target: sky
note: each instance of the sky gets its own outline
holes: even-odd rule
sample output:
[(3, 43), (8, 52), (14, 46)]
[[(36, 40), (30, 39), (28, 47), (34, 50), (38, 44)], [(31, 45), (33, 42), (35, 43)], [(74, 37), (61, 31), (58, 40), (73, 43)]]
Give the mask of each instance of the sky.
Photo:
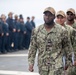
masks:
[(53, 7), (56, 11), (56, 12), (60, 10), (64, 10), (62, 11), (66, 12), (68, 8), (74, 8), (76, 11), (76, 0), (0, 0), (0, 15), (3, 14), (5, 14), (7, 16), (10, 11), (14, 13), (13, 15), (18, 14), (18, 15), (21, 14), (24, 16), (24, 20), (26, 23), (26, 18), (27, 16), (32, 17), (30, 16), (35, 16), (35, 20), (36, 26), (40, 25), (40, 24), (44, 23), (43, 16), (43, 12), (45, 8), (51, 6), (49, 7)]

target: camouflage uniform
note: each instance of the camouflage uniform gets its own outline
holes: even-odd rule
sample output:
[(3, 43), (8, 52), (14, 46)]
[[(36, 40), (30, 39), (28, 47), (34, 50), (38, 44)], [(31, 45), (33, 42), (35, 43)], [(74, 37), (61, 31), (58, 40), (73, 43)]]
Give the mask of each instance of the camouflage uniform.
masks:
[[(75, 53), (76, 51), (76, 22), (74, 20), (74, 23), (70, 26), (74, 28), (72, 34), (72, 45)], [(70, 13), (75, 14), (75, 10), (73, 8), (69, 8), (67, 11), (68, 12), (72, 12)], [(68, 25), (67, 22), (66, 24)], [(75, 58), (76, 58), (76, 57), (75, 56)]]
[[(71, 43), (73, 48), (74, 54), (75, 52), (75, 57), (74, 59), (76, 60), (76, 55), (75, 51), (76, 53), (76, 30), (71, 27), (72, 26), (66, 25), (64, 26), (68, 32), (68, 34), (70, 38)], [(71, 65), (74, 63), (72, 62), (71, 62), (67, 71), (67, 75), (76, 75), (76, 67)]]
[[(61, 11), (58, 11), (56, 15), (57, 19), (61, 22), (63, 21), (62, 25), (60, 26), (62, 26), (68, 31), (68, 36), (71, 37), (73, 32), (73, 28), (65, 23), (64, 22), (66, 21), (61, 19), (60, 21), (58, 18), (58, 16), (62, 16), (64, 20), (65, 18), (66, 20), (66, 16), (64, 12), (65, 11), (59, 10)], [(57, 22), (57, 21), (56, 19), (56, 23), (60, 24), (62, 23)], [(64, 24), (65, 25), (63, 25), (63, 24)]]
[(73, 43), (72, 41), (73, 45), (73, 48), (75, 52), (75, 60), (76, 58), (76, 22), (74, 22), (74, 24), (72, 26), (74, 29), (72, 36), (72, 37)]
[(50, 31), (51, 32), (47, 32), (44, 26), (44, 24), (42, 25), (40, 25), (38, 29), (34, 30), (33, 34), (32, 35), (31, 42), (28, 55), (28, 60), (29, 64), (33, 64), (34, 65), (35, 58), (37, 50), (38, 50), (38, 66), (40, 75), (63, 75), (62, 56), (64, 55), (68, 58), (66, 59), (67, 61), (66, 60), (68, 66), (71, 58), (70, 57), (72, 51), (72, 47), (67, 35), (68, 35), (67, 32), (64, 27), (61, 26), (56, 24)]
[[(73, 35), (73, 46), (75, 53), (75, 57), (76, 55), (76, 23), (75, 21), (74, 24), (72, 24), (73, 29), (74, 27), (74, 31), (72, 35)], [(76, 60), (76, 57), (75, 58)]]
[(76, 28), (76, 23), (75, 21), (73, 25), (72, 23), (72, 26), (75, 30)]
[[(65, 25), (68, 26), (67, 28), (68, 28), (67, 30), (68, 30), (68, 35), (70, 31), (70, 35), (71, 35), (71, 41), (72, 41), (73, 50), (74, 50), (74, 52), (76, 52), (76, 23), (74, 22), (74, 24), (72, 24), (71, 26), (68, 25)], [(71, 26), (73, 27), (71, 28)], [(75, 58), (76, 59), (76, 57)], [(69, 28), (70, 27), (70, 28)], [(76, 55), (75, 55), (76, 56)]]
[[(74, 29), (72, 34), (72, 38), (71, 41), (72, 39), (71, 43), (72, 41), (72, 45), (74, 52), (74, 59), (76, 62), (76, 29)], [(76, 66), (70, 66), (69, 69), (68, 75), (76, 75)]]
[[(71, 26), (74, 28), (72, 34), (71, 41), (74, 53), (74, 59), (76, 62), (76, 22), (74, 22)], [(70, 65), (70, 67), (68, 69), (68, 75), (76, 75), (76, 66)], [(73, 13), (74, 14), (75, 14), (75, 10), (71, 8), (66, 11), (69, 12), (69, 11)]]
[(65, 24), (64, 27), (68, 32), (68, 36), (71, 37), (73, 32), (73, 28), (70, 26)]

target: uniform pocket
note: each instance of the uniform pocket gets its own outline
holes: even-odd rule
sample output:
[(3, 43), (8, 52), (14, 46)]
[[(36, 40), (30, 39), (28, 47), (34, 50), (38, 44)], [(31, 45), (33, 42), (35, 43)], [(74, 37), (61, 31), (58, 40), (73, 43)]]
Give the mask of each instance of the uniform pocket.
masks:
[(42, 66), (42, 70), (47, 71), (49, 70), (49, 67), (47, 66)]

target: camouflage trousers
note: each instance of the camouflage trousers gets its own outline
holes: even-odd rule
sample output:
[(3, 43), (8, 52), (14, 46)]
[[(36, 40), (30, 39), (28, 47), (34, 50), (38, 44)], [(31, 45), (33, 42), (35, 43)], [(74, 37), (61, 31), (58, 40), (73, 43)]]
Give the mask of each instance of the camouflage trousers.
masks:
[(57, 69), (53, 69), (46, 67), (45, 69), (45, 66), (43, 70), (43, 66), (42, 68), (39, 68), (39, 74), (42, 75), (65, 75), (64, 72), (63, 68), (62, 67)]
[(76, 66), (72, 66), (68, 68), (68, 73), (67, 71), (68, 74), (66, 75), (76, 75)]

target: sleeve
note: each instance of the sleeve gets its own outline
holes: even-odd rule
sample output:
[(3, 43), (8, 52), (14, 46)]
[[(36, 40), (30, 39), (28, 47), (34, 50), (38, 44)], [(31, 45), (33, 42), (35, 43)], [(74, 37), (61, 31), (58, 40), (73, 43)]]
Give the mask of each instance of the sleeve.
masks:
[(3, 32), (2, 24), (0, 24), (0, 37)]
[(72, 44), (75, 56), (75, 62), (76, 60), (76, 30), (74, 29), (73, 31), (71, 41), (72, 39)]
[(36, 34), (37, 34), (35, 30), (35, 28), (32, 33), (30, 45), (28, 55), (28, 61), (30, 66), (31, 64), (34, 65), (34, 63), (36, 55), (37, 50), (37, 46), (36, 37), (37, 39)]
[(72, 55), (73, 49), (71, 43), (71, 41), (68, 35), (68, 33), (65, 29), (65, 32), (64, 30), (61, 36), (62, 40), (62, 50), (63, 56), (66, 56), (66, 65), (70, 65), (70, 64), (72, 61)]
[(31, 25), (31, 23), (26, 23), (25, 26), (28, 31), (32, 32), (32, 28), (33, 29)]
[(24, 33), (26, 30), (26, 29), (24, 25), (22, 27)]

